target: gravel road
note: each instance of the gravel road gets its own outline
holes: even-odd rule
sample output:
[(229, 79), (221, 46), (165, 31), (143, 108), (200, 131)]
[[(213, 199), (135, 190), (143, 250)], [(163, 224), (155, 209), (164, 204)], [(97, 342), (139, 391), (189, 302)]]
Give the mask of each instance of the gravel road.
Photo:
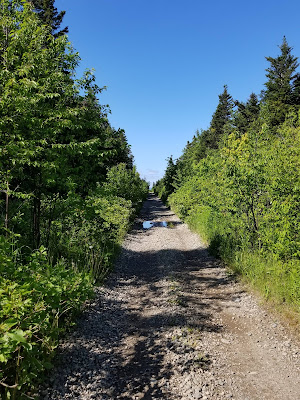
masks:
[[(295, 400), (300, 399), (300, 360), (299, 343), (289, 335), (282, 324), (260, 306), (259, 302), (228, 274), (219, 261), (209, 255), (200, 239), (153, 195), (149, 196), (132, 231), (127, 235), (115, 269), (104, 286), (96, 289), (96, 298), (86, 309), (79, 321), (76, 330), (60, 345), (56, 368), (49, 377), (47, 384), (40, 392), (42, 400), (79, 399), (113, 399), (184, 399)], [(149, 229), (143, 229), (143, 221), (157, 222)], [(168, 221), (168, 227), (161, 226), (160, 221)]]

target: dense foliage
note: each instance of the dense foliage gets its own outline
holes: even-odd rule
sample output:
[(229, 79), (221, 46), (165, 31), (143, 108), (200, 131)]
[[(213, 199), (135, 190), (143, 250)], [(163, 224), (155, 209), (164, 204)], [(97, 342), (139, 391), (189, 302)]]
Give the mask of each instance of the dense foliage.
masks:
[(104, 278), (133, 217), (139, 209), (148, 189), (147, 183), (141, 179), (133, 166), (133, 158), (123, 130), (112, 128), (107, 118), (107, 107), (100, 104), (98, 97), (103, 89), (96, 86), (94, 73), (88, 70), (81, 79), (76, 79), (75, 74), (79, 59), (64, 34), (65, 30), (58, 31), (64, 14), (57, 11), (52, 0), (38, 1), (0, 0), (0, 213), (2, 222), (0, 230), (0, 396), (4, 399), (28, 398), (42, 371), (50, 365), (53, 349), (57, 346), (59, 334), (69, 326), (72, 317), (92, 293), (92, 284)]
[(57, 32), (63, 20), (66, 11), (58, 11), (54, 4), (56, 0), (30, 0), (32, 4), (34, 9), (38, 14), (39, 18), (41, 19), (43, 23), (49, 25), (51, 28), (53, 36), (59, 36), (63, 34), (68, 33), (68, 28), (66, 27), (61, 30)]
[(156, 194), (162, 195), (166, 189), (166, 179), (173, 188), (167, 200), (176, 213), (190, 224), (208, 243), (212, 252), (221, 257), (238, 272), (245, 276), (268, 297), (279, 302), (289, 304), (300, 312), (300, 138), (299, 75), (296, 71), (298, 65), (297, 58), (292, 55), (285, 37), (280, 47), (281, 53), (277, 58), (268, 57), (271, 66), (267, 69), (266, 91), (262, 92), (261, 102), (253, 92), (246, 103), (232, 100), (225, 88), (209, 129), (195, 135), (192, 142), (188, 143), (181, 156), (176, 162), (173, 175), (165, 174), (164, 178), (155, 185)]

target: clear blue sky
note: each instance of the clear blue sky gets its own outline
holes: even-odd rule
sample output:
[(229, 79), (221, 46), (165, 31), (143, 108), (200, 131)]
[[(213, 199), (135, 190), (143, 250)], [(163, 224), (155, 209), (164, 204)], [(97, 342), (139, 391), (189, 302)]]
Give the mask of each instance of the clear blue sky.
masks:
[(109, 104), (112, 113), (109, 117), (112, 127), (124, 129), (133, 153), (138, 172), (149, 181), (155, 181), (163, 175), (167, 156), (179, 157), (187, 141), (191, 139), (197, 129), (207, 129), (218, 102), (218, 95), (222, 92), (224, 83), (235, 100), (246, 101), (252, 91), (259, 95), (265, 81), (265, 70), (268, 66), (265, 56), (277, 56), (279, 52), (278, 46), (285, 35), (289, 44), (294, 48), (293, 54), (300, 57), (300, 0), (271, 0), (235, 1), (213, 0), (209, 1), (191, 0), (56, 0), (56, 8), (67, 11), (63, 24), (69, 26), (69, 38), (82, 58), (79, 73), (88, 68), (95, 68), (98, 85), (109, 87), (100, 97), (100, 104)]

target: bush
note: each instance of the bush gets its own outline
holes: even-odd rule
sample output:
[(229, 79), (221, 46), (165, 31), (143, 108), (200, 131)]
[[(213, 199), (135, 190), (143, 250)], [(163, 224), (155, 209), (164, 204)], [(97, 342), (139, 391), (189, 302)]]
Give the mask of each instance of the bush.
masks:
[(106, 181), (103, 185), (102, 190), (98, 188), (98, 193), (102, 193), (106, 196), (114, 196), (123, 198), (131, 201), (134, 213), (138, 212), (142, 205), (143, 200), (145, 200), (148, 193), (149, 189), (147, 182), (141, 179), (135, 168), (129, 170), (124, 163), (121, 163), (116, 166), (112, 167), (108, 172)]
[(193, 172), (168, 199), (173, 210), (204, 238), (213, 253), (222, 258), (238, 272), (244, 275), (267, 295), (297, 306), (300, 304), (300, 294), (299, 289), (300, 277), (299, 273), (300, 215), (298, 211), (300, 206), (300, 182), (299, 178), (300, 162), (300, 122), (294, 114), (277, 128), (276, 134), (265, 124), (258, 130), (254, 127), (244, 134), (233, 131), (229, 132), (220, 148), (209, 154), (193, 166)]
[[(147, 194), (148, 186), (134, 170), (127, 170), (124, 164), (112, 167), (108, 174), (107, 181), (84, 198), (72, 191), (64, 198), (60, 198), (56, 205), (55, 217), (50, 225), (42, 227), (42, 241), (48, 243), (48, 249), (42, 247), (36, 251), (20, 246), (16, 236), (6, 237), (0, 236), (0, 329), (0, 394), (3, 399), (23, 399), (34, 388), (44, 370), (51, 367), (51, 360), (60, 335), (70, 326), (73, 317), (80, 309), (84, 301), (93, 295), (92, 284), (97, 280), (103, 280), (111, 266), (115, 256), (132, 220)], [(42, 205), (44, 211), (53, 206), (45, 200)]]
[(127, 231), (132, 213), (131, 202), (115, 196), (101, 197), (96, 194), (90, 195), (84, 200), (72, 193), (61, 207), (61, 219), (53, 220), (51, 228), (49, 246), (49, 256), (54, 263), (62, 257), (71, 265), (75, 265), (78, 268), (92, 274), (94, 280), (101, 281), (105, 276), (110, 268), (118, 247)]
[(19, 259), (19, 251), (15, 249), (18, 243), (13, 239), (7, 239), (0, 236), (0, 271), (2, 278), (0, 284), (0, 377), (2, 384), (0, 392), (3, 399), (15, 398), (23, 398), (21, 393), (30, 390), (33, 382), (38, 380), (42, 371), (50, 367), (53, 351), (57, 345), (59, 335), (66, 330), (70, 323), (72, 317), (80, 308), (83, 302), (92, 295), (92, 289), (90, 275), (67, 266), (62, 259), (54, 265), (49, 266), (44, 248), (31, 254), (27, 264), (21, 263)]
[(140, 179), (139, 174), (134, 170), (128, 170), (124, 164), (120, 164), (111, 168), (108, 173), (106, 183), (99, 185), (84, 199), (72, 192), (68, 196), (60, 205), (60, 217), (52, 222), (51, 227), (49, 246), (49, 253), (52, 260), (58, 260), (62, 257), (82, 270), (92, 273), (94, 279), (100, 281), (104, 278), (111, 266), (115, 256), (132, 220), (133, 220), (141, 206), (148, 192), (148, 186), (146, 182)]

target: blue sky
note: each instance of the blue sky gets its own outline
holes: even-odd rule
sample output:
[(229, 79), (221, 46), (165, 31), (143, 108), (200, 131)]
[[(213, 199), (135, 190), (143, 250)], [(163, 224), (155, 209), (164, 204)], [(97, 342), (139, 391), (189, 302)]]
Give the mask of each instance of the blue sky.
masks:
[(222, 92), (224, 83), (228, 85), (228, 90), (235, 100), (246, 101), (252, 91), (259, 95), (265, 81), (265, 70), (268, 66), (265, 56), (276, 57), (279, 53), (278, 47), (284, 35), (294, 49), (293, 54), (300, 57), (300, 31), (299, 26), (300, 0), (223, 1), (175, 0), (56, 0), (56, 8), (67, 11), (63, 24), (69, 26), (69, 39), (82, 58), (78, 74), (89, 68), (95, 68), (98, 86), (107, 86), (107, 91), (100, 96), (100, 104), (109, 104), (111, 111), (109, 119), (113, 128), (124, 128), (133, 153), (138, 172), (149, 181), (155, 181), (163, 175), (166, 165), (166, 158), (171, 155), (175, 158), (180, 156), (187, 141), (192, 138), (196, 130), (207, 128), (218, 103), (218, 95)]

